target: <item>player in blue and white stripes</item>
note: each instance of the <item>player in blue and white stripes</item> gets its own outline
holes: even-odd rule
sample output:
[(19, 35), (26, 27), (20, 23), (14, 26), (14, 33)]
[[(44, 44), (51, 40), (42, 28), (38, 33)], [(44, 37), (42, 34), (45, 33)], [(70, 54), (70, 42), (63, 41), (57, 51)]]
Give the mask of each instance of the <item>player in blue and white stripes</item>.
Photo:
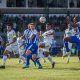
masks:
[[(35, 24), (34, 23), (30, 23), (29, 25), (30, 29), (30, 35), (29, 36), (30, 44), (27, 48), (26, 53), (27, 56), (30, 55), (31, 55), (33, 61), (37, 63), (35, 64), (38, 64), (39, 67), (37, 68), (41, 69), (42, 67), (42, 66), (38, 59), (37, 60), (38, 50), (38, 33), (35, 28)], [(27, 68), (28, 65), (29, 68), (29, 64), (27, 65), (27, 64), (23, 67), (26, 68)], [(28, 58), (29, 57), (27, 57), (27, 58)]]

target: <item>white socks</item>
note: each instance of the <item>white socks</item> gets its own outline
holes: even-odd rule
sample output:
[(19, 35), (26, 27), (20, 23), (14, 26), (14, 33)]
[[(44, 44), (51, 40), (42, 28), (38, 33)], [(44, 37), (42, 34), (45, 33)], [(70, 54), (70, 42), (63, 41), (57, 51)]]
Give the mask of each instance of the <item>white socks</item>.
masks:
[(46, 62), (45, 57), (43, 54), (43, 50), (44, 49), (40, 48), (38, 50), (38, 56), (44, 60), (44, 62)]
[(26, 60), (24, 56), (20, 55), (19, 58), (19, 60), (24, 60), (22, 61), (26, 63)]
[(51, 63), (52, 65), (53, 63), (52, 58), (49, 54), (48, 59)]
[(7, 56), (3, 55), (3, 65), (5, 65), (6, 64)]

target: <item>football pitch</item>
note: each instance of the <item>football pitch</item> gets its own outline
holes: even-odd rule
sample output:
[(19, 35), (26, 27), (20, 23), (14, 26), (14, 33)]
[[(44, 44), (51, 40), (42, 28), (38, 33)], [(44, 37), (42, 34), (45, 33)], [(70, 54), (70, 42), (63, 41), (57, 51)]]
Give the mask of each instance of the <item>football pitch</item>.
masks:
[[(43, 62), (43, 60), (41, 60), (42, 66), (43, 64), (43, 69), (37, 69), (37, 65), (36, 68), (31, 60), (30, 64), (30, 68), (28, 69), (22, 69), (23, 62), (19, 64), (18, 61), (18, 59), (13, 59), (15, 58), (11, 59), (8, 59), (7, 62), (6, 69), (0, 69), (0, 80), (80, 80), (80, 63), (78, 62), (78, 58), (76, 57), (71, 57), (70, 63), (68, 64), (66, 63), (67, 59), (66, 58), (62, 59), (62, 57), (54, 57), (53, 59), (55, 60), (56, 64), (54, 69), (51, 69), (51, 65), (47, 59), (46, 57), (46, 63)], [(1, 58), (0, 60), (0, 65), (1, 63)]]

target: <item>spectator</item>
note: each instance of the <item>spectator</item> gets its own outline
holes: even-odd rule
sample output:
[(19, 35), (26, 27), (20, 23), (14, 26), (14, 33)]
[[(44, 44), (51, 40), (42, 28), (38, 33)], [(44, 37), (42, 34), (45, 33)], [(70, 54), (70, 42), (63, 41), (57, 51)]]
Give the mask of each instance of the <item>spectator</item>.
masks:
[(0, 37), (0, 58), (2, 56), (4, 48), (4, 42), (1, 36)]

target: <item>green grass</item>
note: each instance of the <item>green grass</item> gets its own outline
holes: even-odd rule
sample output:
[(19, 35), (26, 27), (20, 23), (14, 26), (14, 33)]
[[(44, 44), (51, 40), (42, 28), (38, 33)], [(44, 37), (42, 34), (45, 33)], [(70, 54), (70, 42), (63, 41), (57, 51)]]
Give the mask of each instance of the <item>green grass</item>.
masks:
[[(41, 62), (43, 65), (43, 69), (39, 70), (40, 69), (36, 69), (38, 68), (34, 66), (32, 62), (31, 63), (30, 68), (28, 69), (22, 69), (22, 63), (20, 64), (18, 63), (18, 59), (8, 59), (6, 67), (6, 69), (0, 69), (0, 80), (80, 80), (80, 63), (78, 62), (78, 58), (76, 57), (72, 57), (69, 64), (66, 63), (66, 59), (67, 58), (63, 59), (60, 57), (57, 57), (53, 58), (56, 62), (55, 68), (53, 69), (51, 69), (51, 65), (47, 59), (46, 58), (47, 62), (45, 63), (44, 64), (42, 59)], [(1, 64), (1, 59), (0, 62)]]

